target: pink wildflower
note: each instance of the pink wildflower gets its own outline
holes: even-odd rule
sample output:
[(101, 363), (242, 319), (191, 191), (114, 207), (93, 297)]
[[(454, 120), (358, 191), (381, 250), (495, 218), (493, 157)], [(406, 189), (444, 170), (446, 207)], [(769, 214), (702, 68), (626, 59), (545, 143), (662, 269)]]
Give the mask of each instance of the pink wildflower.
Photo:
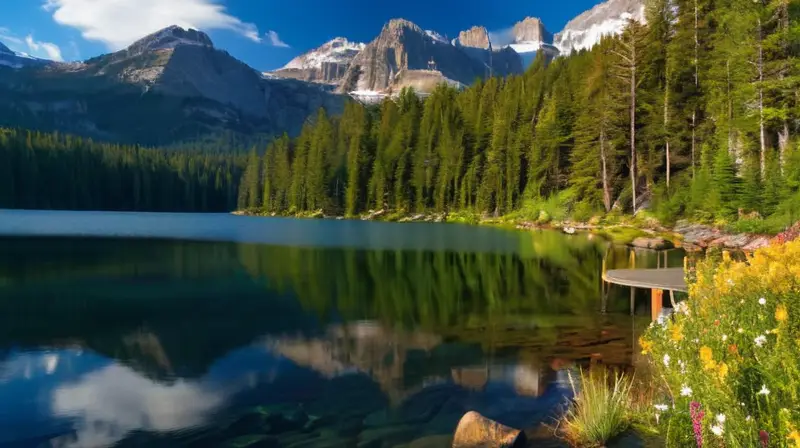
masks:
[(702, 421), (704, 417), (705, 413), (701, 410), (701, 406), (699, 402), (692, 401), (690, 405), (690, 411), (696, 443), (698, 448), (702, 448), (703, 444), (702, 427)]

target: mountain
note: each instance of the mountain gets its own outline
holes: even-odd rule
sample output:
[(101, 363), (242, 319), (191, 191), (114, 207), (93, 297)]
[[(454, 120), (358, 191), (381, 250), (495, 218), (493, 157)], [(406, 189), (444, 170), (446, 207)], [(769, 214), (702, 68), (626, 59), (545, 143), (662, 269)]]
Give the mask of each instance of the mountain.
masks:
[(360, 51), (366, 46), (362, 43), (351, 42), (344, 38), (338, 37), (317, 48), (295, 58), (282, 68), (269, 73), (278, 77), (296, 79), (327, 84), (337, 84), (341, 81), (351, 62)]
[[(486, 77), (491, 70), (497, 75), (503, 76), (522, 72), (521, 62), (515, 53), (506, 51), (494, 52), (490, 48), (468, 47), (479, 51), (466, 51), (460, 46), (448, 42), (438, 34), (423, 30), (413, 23), (403, 19), (393, 19), (384, 26), (379, 36), (367, 45), (352, 61), (337, 91), (344, 93), (353, 92), (357, 94), (392, 93), (404, 85), (404, 80), (411, 78), (425, 78), (424, 90), (429, 91), (439, 82), (449, 82), (453, 84), (469, 84), (479, 77)], [(486, 60), (492, 61), (491, 69)]]
[(519, 54), (523, 61), (523, 65), (527, 67), (534, 61), (538, 52), (543, 51), (549, 60), (561, 54), (553, 44), (553, 35), (545, 27), (540, 19), (532, 17), (528, 17), (523, 20), (515, 24), (511, 31), (512, 42), (508, 45)]
[(15, 69), (32, 66), (42, 66), (50, 63), (52, 61), (33, 57), (24, 53), (13, 51), (0, 42), (0, 67), (8, 67)]
[(581, 14), (569, 22), (562, 31), (555, 35), (555, 46), (560, 50), (562, 54), (567, 55), (573, 50), (589, 49), (600, 41), (602, 36), (607, 35), (620, 34), (630, 19), (641, 22), (645, 21), (645, 9), (644, 0), (608, 0)]
[(222, 50), (216, 49), (208, 35), (199, 31), (173, 26), (144, 37), (123, 50), (77, 63), (56, 63), (19, 69), (0, 69), (0, 124), (39, 129), (52, 129), (106, 139), (156, 145), (165, 145), (183, 141), (201, 139), (224, 132), (246, 135), (273, 135), (285, 132), (296, 135), (307, 118), (323, 106), (333, 114), (341, 110), (344, 100), (316, 85), (293, 80), (265, 79), (261, 74)]

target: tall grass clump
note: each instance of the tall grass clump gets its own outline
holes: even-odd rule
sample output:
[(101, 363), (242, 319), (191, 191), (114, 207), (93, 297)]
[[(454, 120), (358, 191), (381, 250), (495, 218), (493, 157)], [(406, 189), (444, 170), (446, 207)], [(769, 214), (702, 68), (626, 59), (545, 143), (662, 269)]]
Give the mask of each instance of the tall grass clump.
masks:
[(649, 356), (656, 373), (654, 381), (664, 383), (668, 391), (652, 411), (660, 414), (659, 431), (666, 436), (669, 447), (783, 447), (800, 448), (800, 240), (763, 248), (740, 262), (724, 255), (721, 261), (710, 258), (698, 264), (695, 282), (690, 285), (689, 299), (681, 304), (672, 316), (652, 325), (640, 341), (643, 352)]
[(597, 369), (587, 372), (581, 371), (579, 378), (574, 379), (570, 373), (570, 380), (575, 397), (574, 401), (560, 422), (559, 431), (571, 445), (581, 447), (598, 447), (629, 429), (634, 422), (633, 383), (632, 378), (620, 373), (611, 374), (605, 369)]

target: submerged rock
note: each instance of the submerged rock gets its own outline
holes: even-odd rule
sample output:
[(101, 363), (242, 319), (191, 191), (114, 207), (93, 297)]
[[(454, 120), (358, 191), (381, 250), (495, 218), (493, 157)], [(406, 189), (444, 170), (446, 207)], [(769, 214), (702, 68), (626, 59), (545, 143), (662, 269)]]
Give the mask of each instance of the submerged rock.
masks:
[(485, 417), (474, 411), (470, 411), (463, 416), (456, 430), (453, 442), (453, 448), (507, 448), (522, 447), (526, 445), (526, 437), (524, 432), (501, 424)]

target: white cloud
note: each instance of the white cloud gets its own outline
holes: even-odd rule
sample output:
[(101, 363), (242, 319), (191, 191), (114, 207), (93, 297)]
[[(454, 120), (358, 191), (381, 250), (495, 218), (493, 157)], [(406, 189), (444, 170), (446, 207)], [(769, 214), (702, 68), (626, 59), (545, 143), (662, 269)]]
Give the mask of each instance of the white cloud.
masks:
[(290, 48), (290, 46), (281, 40), (277, 32), (273, 31), (274, 30), (269, 30), (265, 35), (268, 40), (268, 44), (275, 47)]
[(217, 29), (225, 29), (233, 31), (255, 42), (261, 42), (260, 34), (254, 24), (245, 22), (227, 13), (225, 7), (211, 0), (45, 0), (44, 9), (52, 13), (54, 20), (60, 24), (79, 29), (85, 39), (102, 42), (111, 50), (119, 50), (148, 34), (173, 25), (204, 30)]
[(40, 55), (45, 54), (47, 59), (58, 61), (63, 61), (63, 59), (60, 48), (55, 44), (48, 42), (36, 41), (30, 33), (25, 39), (25, 42), (32, 55)]
[(493, 47), (497, 48), (511, 44), (514, 42), (513, 27), (507, 28), (489, 32), (489, 37)]
[(35, 40), (32, 34), (27, 35), (24, 39), (16, 35), (8, 28), (4, 27), (0, 27), (0, 41), (4, 42), (9, 48), (20, 52), (24, 52), (37, 57), (58, 61), (63, 61), (63, 59), (60, 47), (54, 43)]
[(109, 446), (124, 438), (128, 433), (135, 430), (170, 431), (203, 424), (224, 401), (225, 395), (207, 390), (197, 383), (183, 380), (178, 380), (170, 384), (160, 384), (142, 376), (127, 367), (112, 365), (98, 371), (90, 373), (74, 384), (66, 384), (56, 389), (53, 394), (52, 409), (55, 415), (76, 417), (76, 440), (72, 440), (67, 446)]
[(24, 41), (18, 37), (15, 36), (9, 29), (4, 27), (0, 27), (0, 41), (2, 41), (9, 45), (23, 45)]

